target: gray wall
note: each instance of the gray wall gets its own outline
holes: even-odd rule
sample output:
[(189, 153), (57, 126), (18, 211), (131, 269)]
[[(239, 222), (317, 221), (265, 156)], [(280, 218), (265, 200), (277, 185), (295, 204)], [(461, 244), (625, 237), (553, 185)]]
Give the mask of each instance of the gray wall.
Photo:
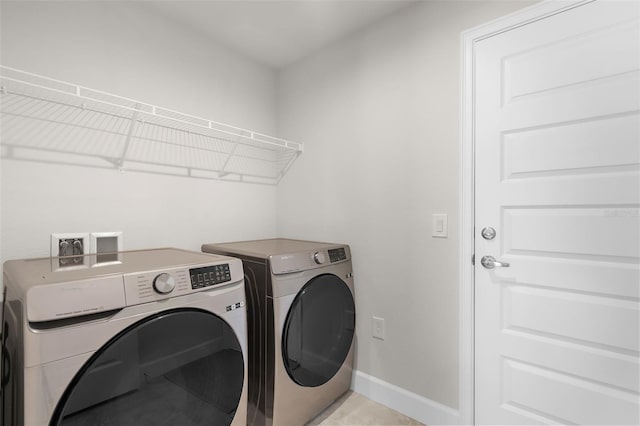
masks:
[[(278, 234), (286, 236), (349, 243), (352, 247), (357, 298), (357, 370), (452, 408), (458, 408), (459, 327), (458, 323), (459, 273), (459, 164), (460, 32), (531, 4), (527, 2), (429, 1), (403, 9), (397, 14), (286, 69), (278, 77), (279, 133), (282, 137), (305, 141), (305, 152), (278, 188)], [(431, 214), (448, 213), (449, 238), (431, 238)], [(385, 318), (386, 340), (372, 339), (372, 316)]]

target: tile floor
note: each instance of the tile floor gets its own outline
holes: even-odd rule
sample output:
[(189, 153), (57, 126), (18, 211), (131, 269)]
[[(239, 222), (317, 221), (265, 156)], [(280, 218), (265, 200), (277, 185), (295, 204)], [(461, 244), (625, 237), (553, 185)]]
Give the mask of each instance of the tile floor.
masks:
[(317, 417), (307, 424), (307, 426), (330, 426), (328, 425), (343, 426), (380, 425), (396, 426), (403, 425), (423, 425), (423, 424), (394, 410), (373, 401), (355, 392), (349, 391), (325, 410)]

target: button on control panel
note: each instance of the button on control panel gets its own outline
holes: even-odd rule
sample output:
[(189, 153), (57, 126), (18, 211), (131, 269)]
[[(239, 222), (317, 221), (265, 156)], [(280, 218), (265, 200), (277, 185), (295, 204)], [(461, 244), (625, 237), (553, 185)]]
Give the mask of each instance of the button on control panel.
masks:
[(191, 289), (198, 289), (224, 283), (231, 281), (231, 274), (229, 264), (221, 264), (210, 266), (190, 269)]
[(344, 247), (340, 247), (342, 248), (332, 249), (328, 250), (329, 258), (331, 263), (337, 262), (340, 261), (345, 260), (347, 259), (346, 252)]

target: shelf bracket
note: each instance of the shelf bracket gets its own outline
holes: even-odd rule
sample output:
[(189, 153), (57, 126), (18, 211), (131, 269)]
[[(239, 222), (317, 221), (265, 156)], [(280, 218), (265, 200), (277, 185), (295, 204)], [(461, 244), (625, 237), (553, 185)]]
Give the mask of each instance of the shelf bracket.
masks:
[(117, 167), (122, 169), (127, 155), (130, 143), (137, 125), (140, 105), (136, 104), (135, 109), (131, 117), (131, 123), (126, 137), (125, 144), (121, 157), (118, 161)]
[(297, 150), (287, 163), (282, 169), (279, 176), (278, 181), (285, 175), (293, 164), (296, 159), (300, 156), (301, 152), (300, 150)]
[(230, 160), (233, 156), (239, 144), (237, 141), (227, 156), (223, 165), (218, 175), (221, 178), (229, 174), (229, 173), (225, 171), (226, 168)]

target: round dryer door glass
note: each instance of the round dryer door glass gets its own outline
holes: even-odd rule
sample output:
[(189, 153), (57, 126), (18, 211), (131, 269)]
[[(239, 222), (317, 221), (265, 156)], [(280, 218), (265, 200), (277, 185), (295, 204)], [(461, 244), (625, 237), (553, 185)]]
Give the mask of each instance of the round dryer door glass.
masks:
[(162, 312), (147, 318), (127, 328), (94, 354), (74, 378), (60, 400), (52, 418), (51, 425), (230, 425), (240, 400), (244, 379), (244, 363), (240, 344), (232, 328), (220, 318), (208, 312), (194, 309), (180, 309)]
[(282, 352), (285, 367), (290, 377), (299, 385), (311, 387), (319, 386), (330, 380), (342, 366), (350, 350), (355, 330), (355, 308), (353, 296), (347, 284), (335, 275), (325, 274), (314, 278), (306, 284), (293, 300), (284, 325), (282, 343)]

